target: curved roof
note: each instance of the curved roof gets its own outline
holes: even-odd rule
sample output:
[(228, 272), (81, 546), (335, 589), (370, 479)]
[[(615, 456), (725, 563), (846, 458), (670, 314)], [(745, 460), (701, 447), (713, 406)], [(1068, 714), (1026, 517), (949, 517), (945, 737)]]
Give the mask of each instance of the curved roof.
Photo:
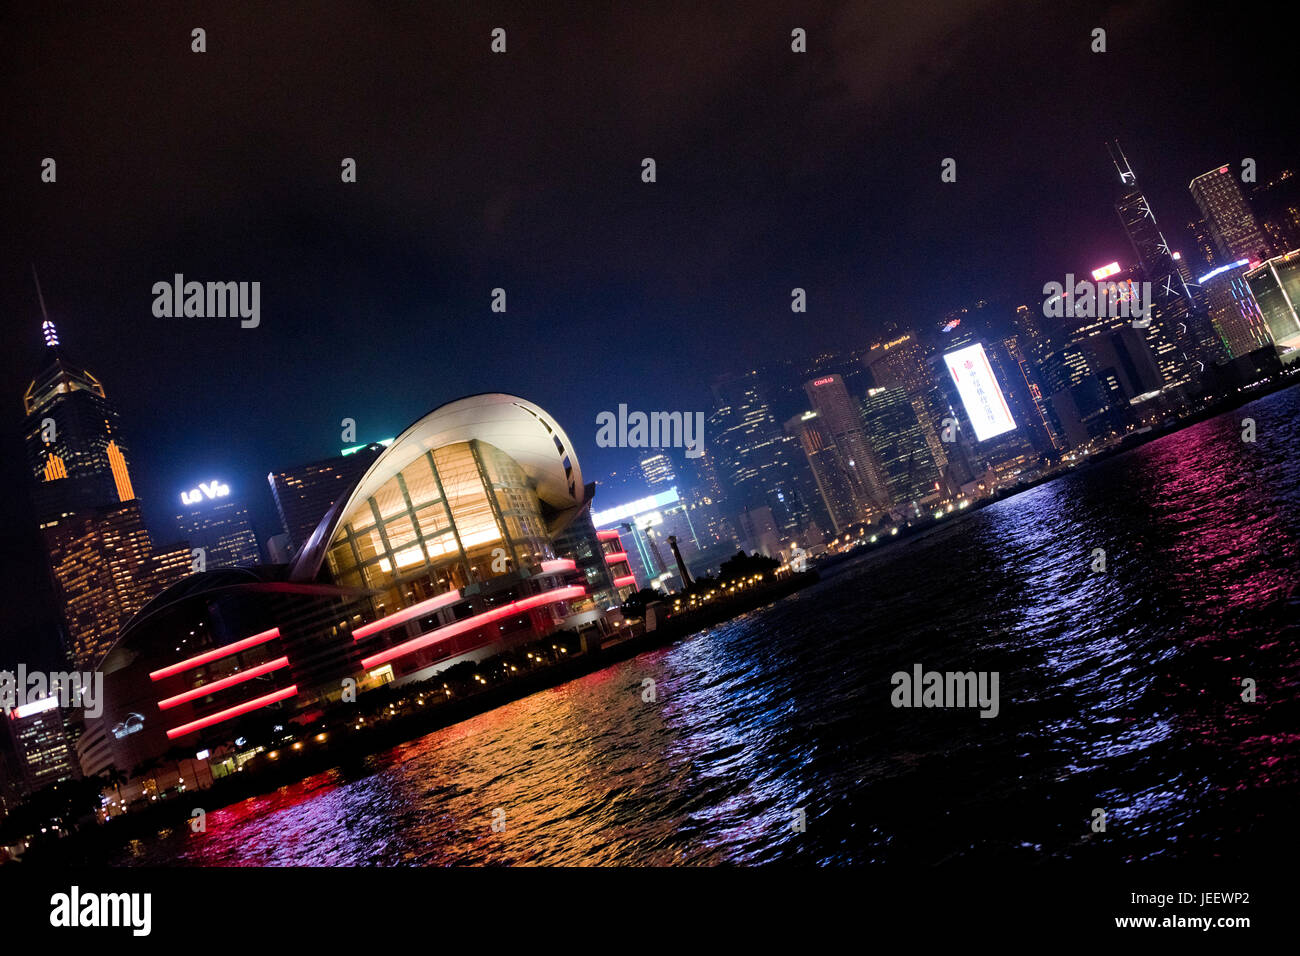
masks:
[(444, 446), (478, 439), (499, 449), (515, 460), (533, 485), (540, 500), (559, 513), (578, 508), (586, 503), (586, 493), (578, 460), (568, 436), (548, 413), (529, 401), (506, 393), (485, 393), (452, 401), (435, 409), (406, 429), (373, 463), (348, 494), (335, 502), (293, 561), (290, 572), (291, 580), (314, 580), (340, 522), (396, 474), (425, 453)]

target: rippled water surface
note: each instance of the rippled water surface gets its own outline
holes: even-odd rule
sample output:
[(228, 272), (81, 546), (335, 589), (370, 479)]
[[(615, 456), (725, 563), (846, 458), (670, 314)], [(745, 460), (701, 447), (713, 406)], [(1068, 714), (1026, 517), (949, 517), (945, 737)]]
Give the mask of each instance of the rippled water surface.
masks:
[[(129, 848), (123, 863), (206, 865), (681, 864), (905, 861), (929, 864), (954, 859), (1265, 857), (1295, 847), (1300, 774), (1300, 668), (1293, 589), (1300, 575), (1300, 468), (1294, 459), (1300, 391), (1292, 388), (985, 509), (924, 538), (833, 568), (819, 585), (742, 618), (374, 756), (358, 768), (334, 770), (209, 814), (207, 834), (180, 834)], [(889, 675), (919, 663), (927, 669), (998, 671), (1001, 713), (982, 720), (976, 710), (894, 709)], [(1240, 421), (1248, 415), (1257, 421), (1258, 441), (1242, 442)], [(1091, 833), (1094, 807), (1108, 812), (1106, 833)], [(1246, 676), (1259, 685), (1255, 704), (1239, 699)], [(1107, 571), (1091, 573), (1094, 548), (1106, 549)], [(657, 701), (642, 702), (645, 677), (656, 680)], [(503, 833), (490, 828), (497, 807), (507, 814)], [(791, 824), (801, 808), (807, 821), (802, 833)]]

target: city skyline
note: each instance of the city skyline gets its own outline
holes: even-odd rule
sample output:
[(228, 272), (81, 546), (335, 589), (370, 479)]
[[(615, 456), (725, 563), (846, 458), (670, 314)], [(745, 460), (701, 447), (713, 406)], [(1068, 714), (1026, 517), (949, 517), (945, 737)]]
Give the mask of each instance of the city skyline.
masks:
[[(51, 931), (99, 925), (175, 941), (222, 916), (195, 915), (194, 898), (238, 900), (234, 880), (285, 883), (286, 914), (369, 872), (350, 907), (308, 929), (382, 939), (412, 887), (459, 867), (770, 873), (788, 887), (790, 870), (884, 888), (858, 921), (998, 930), (1010, 939), (1134, 927), (1267, 928), (1278, 892), (1262, 862), (1297, 847), (1300, 535), (1300, 130), (1284, 116), (1295, 42), (1259, 8), (1207, 12), (1170, 0), (927, 0), (886, 6), (839, 0), (563, 6), (331, 0), (273, 6), (199, 2), (182, 6), (24, 6), (0, 30), (5, 226), (0, 231), (0, 598), (0, 860), (20, 922)], [(537, 901), (585, 919), (614, 898), (606, 895)], [(819, 890), (796, 887), (786, 902), (819, 904)]]

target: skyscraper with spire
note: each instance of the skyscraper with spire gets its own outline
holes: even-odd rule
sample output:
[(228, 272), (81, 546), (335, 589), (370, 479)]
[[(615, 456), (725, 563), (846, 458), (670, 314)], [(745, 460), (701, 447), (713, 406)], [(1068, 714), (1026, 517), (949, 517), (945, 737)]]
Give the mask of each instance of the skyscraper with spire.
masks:
[(187, 551), (179, 549), (163, 554), (155, 553), (146, 530), (130, 476), (129, 453), (121, 433), (118, 414), (99, 380), (89, 371), (70, 361), (64, 352), (54, 323), (49, 317), (37, 279), (37, 291), (41, 306), (43, 350), (39, 370), (23, 394), (25, 451), (32, 480), (31, 493), (59, 603), (67, 656), (79, 669), (93, 668), (112, 646), (119, 628), (154, 595), (189, 571)]
[(24, 393), (24, 444), (34, 485), (33, 498), (38, 520), (42, 525), (79, 510), (127, 502), (136, 499), (129, 472), (128, 451), (122, 437), (117, 410), (109, 401), (101, 382), (89, 371), (69, 361), (61, 345), (55, 324), (49, 316), (37, 281), (37, 290), (42, 312), (43, 355), (39, 370)]
[(1197, 307), (1192, 291), (1179, 268), (1174, 254), (1157, 223), (1149, 201), (1138, 184), (1137, 177), (1116, 140), (1106, 145), (1120, 178), (1121, 193), (1115, 207), (1136, 255), (1145, 280), (1150, 282), (1152, 295), (1150, 322), (1144, 333), (1166, 386), (1191, 384), (1200, 374), (1206, 365), (1220, 359), (1218, 340), (1208, 319)]

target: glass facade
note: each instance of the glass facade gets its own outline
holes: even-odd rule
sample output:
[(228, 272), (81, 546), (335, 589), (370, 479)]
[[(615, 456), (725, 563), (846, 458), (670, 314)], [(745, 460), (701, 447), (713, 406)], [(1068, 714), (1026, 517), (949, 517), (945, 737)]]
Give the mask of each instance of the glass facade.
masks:
[(375, 613), (381, 616), (452, 590), (474, 593), (478, 584), (554, 558), (536, 496), (522, 470), (510, 456), (486, 442), (475, 440), (445, 446), (425, 453), (403, 468), (343, 519), (329, 549), (328, 560), (333, 579), (342, 586), (376, 590)]

